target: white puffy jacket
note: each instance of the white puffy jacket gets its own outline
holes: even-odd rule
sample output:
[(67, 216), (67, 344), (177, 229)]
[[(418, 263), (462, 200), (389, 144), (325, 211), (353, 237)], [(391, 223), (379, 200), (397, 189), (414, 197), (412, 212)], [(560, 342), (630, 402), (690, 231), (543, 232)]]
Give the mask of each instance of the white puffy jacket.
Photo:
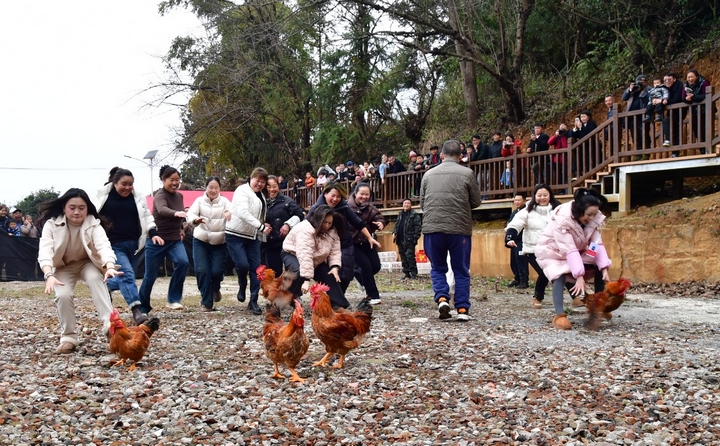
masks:
[[(156, 229), (156, 225), (152, 214), (149, 210), (147, 206), (146, 198), (133, 187), (133, 197), (137, 208), (141, 230), (140, 237), (138, 241), (138, 248), (134, 255), (137, 255), (145, 246), (148, 233), (151, 229)], [(99, 213), (107, 200), (110, 192), (114, 185), (110, 182), (97, 191), (97, 195), (93, 201), (96, 208)]]
[(524, 208), (517, 212), (515, 216), (505, 229), (512, 228), (519, 232), (524, 231), (522, 236), (523, 246), (521, 254), (534, 254), (536, 246), (543, 231), (551, 220), (552, 205), (549, 204), (545, 206), (536, 205), (530, 213)]
[(225, 243), (225, 228), (227, 220), (225, 218), (225, 211), (230, 209), (231, 205), (230, 201), (221, 195), (211, 201), (206, 193), (196, 199), (188, 210), (186, 219), (188, 223), (193, 224), (199, 218), (205, 218), (205, 223), (196, 225), (193, 231), (193, 237), (203, 242), (213, 245), (220, 245)]
[(263, 231), (265, 226), (265, 213), (267, 208), (264, 196), (260, 193), (261, 198), (253, 191), (249, 182), (238, 187), (234, 193), (230, 209), (232, 215), (232, 219), (226, 223), (225, 232), (228, 234), (240, 237), (265, 241), (265, 235)]

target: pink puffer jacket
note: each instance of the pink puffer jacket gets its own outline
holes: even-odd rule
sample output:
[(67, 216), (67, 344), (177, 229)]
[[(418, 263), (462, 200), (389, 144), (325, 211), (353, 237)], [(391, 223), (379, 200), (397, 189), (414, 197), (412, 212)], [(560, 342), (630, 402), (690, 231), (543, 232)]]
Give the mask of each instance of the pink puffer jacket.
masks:
[(326, 233), (316, 237), (315, 229), (308, 220), (304, 220), (292, 228), (286, 237), (283, 243), (283, 250), (295, 255), (299, 261), (300, 276), (307, 279), (312, 279), (314, 276), (314, 268), (326, 261), (331, 266), (341, 266), (341, 247), (340, 238), (333, 227)]
[[(609, 267), (611, 263), (604, 248), (599, 230), (606, 217), (600, 212), (585, 228), (579, 222), (572, 218), (571, 209), (572, 201), (560, 206), (551, 212), (551, 221), (542, 233), (535, 249), (535, 253), (538, 263), (549, 280), (554, 280), (564, 274), (571, 274), (573, 278), (585, 275), (584, 264), (592, 264), (601, 269)], [(588, 255), (588, 249), (591, 244), (596, 245), (595, 256)]]

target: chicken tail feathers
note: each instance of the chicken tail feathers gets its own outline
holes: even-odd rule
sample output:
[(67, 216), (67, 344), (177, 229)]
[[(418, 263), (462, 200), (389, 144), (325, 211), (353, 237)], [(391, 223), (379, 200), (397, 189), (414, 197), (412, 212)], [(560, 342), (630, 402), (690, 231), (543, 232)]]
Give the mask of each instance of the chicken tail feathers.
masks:
[(371, 304), (370, 303), (370, 298), (366, 297), (366, 298), (360, 301), (357, 306), (357, 311), (359, 311), (365, 313), (369, 316), (372, 317), (373, 312), (373, 308)]
[(281, 319), (281, 310), (274, 302), (267, 306), (265, 314), (265, 318), (266, 322), (271, 323), (275, 323)]
[(141, 326), (148, 327), (146, 328), (150, 330), (145, 330), (148, 334), (148, 336), (152, 335), (155, 331), (159, 330), (160, 326), (160, 322), (159, 318), (155, 317), (153, 317), (142, 323)]

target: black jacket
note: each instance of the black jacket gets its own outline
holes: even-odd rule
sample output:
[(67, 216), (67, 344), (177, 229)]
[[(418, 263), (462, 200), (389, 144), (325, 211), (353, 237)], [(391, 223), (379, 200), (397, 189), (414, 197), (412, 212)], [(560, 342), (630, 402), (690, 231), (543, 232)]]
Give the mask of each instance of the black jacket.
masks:
[(276, 247), (282, 245), (283, 239), (280, 235), (280, 229), (286, 222), (294, 216), (298, 217), (301, 222), (304, 217), (303, 209), (292, 199), (282, 194), (279, 194), (274, 201), (268, 200), (268, 207), (266, 215), (266, 222), (270, 223), (272, 229), (270, 233), (267, 237), (266, 243), (270, 246)]

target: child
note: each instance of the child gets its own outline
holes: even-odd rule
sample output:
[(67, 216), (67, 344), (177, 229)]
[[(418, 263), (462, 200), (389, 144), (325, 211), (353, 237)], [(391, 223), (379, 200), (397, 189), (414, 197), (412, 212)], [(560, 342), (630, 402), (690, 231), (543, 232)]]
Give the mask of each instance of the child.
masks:
[(655, 122), (661, 122), (664, 111), (664, 106), (667, 102), (669, 97), (669, 91), (663, 83), (662, 78), (658, 77), (653, 79), (653, 87), (648, 91), (649, 99), (648, 104), (646, 108), (645, 115), (643, 122), (650, 122), (654, 112), (656, 115)]
[(500, 178), (501, 185), (507, 188), (512, 188), (514, 183), (514, 174), (513, 170), (511, 166), (511, 161), (507, 160), (505, 164), (505, 169), (503, 173)]
[(11, 219), (8, 223), (8, 227), (6, 229), (8, 237), (9, 236), (20, 236), (21, 234), (20, 229), (18, 226), (16, 221), (12, 220)]

